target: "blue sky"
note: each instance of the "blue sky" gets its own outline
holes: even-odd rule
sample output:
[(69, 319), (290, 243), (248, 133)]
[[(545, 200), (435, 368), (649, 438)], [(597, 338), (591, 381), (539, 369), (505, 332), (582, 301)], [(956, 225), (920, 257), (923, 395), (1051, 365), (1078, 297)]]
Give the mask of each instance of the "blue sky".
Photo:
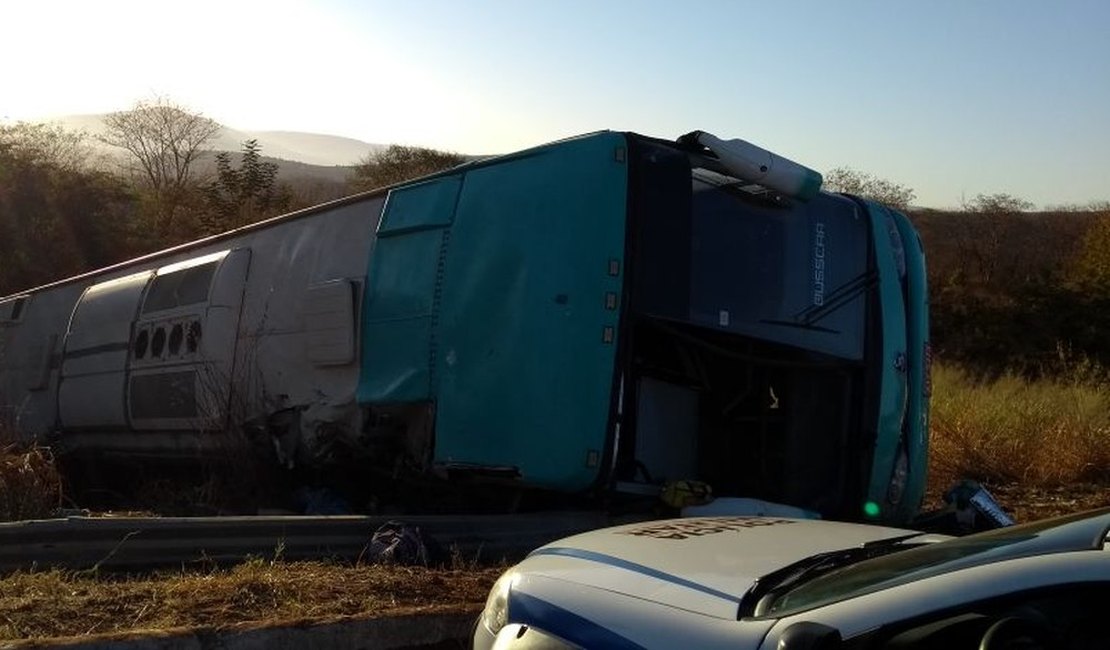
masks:
[(920, 205), (949, 208), (979, 193), (1009, 192), (1042, 206), (1110, 199), (1110, 3), (1102, 0), (1043, 2), (1008, 0), (706, 2), (618, 1), (273, 1), (196, 0), (188, 4), (129, 0), (4, 2), (0, 27), (0, 58), (6, 73), (0, 88), (0, 118), (14, 120), (125, 109), (139, 99), (161, 94), (235, 128), (322, 131), (380, 143), (401, 142), (474, 153), (504, 152), (583, 132), (609, 128), (672, 138), (695, 128), (746, 139), (822, 171), (842, 164), (914, 187)]

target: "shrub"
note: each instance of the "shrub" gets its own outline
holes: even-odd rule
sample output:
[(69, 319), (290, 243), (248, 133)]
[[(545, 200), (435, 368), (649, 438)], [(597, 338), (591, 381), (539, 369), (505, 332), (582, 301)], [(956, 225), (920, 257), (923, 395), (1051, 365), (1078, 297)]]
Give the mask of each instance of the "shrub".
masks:
[(47, 517), (61, 505), (62, 493), (61, 477), (53, 455), (49, 449), (37, 445), (17, 442), (13, 432), (5, 428), (0, 428), (0, 521), (8, 521), (41, 518)]

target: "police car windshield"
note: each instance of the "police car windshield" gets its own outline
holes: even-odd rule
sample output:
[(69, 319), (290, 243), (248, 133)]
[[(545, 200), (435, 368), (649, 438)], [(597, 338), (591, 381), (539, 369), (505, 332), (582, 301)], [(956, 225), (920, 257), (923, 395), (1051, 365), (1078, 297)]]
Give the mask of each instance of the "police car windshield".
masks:
[(757, 617), (771, 615), (779, 617), (961, 569), (1012, 559), (1060, 552), (1102, 549), (1110, 524), (1110, 507), (1100, 510), (1020, 525), (924, 546), (869, 559), (822, 574), (793, 588), (760, 602), (754, 613)]

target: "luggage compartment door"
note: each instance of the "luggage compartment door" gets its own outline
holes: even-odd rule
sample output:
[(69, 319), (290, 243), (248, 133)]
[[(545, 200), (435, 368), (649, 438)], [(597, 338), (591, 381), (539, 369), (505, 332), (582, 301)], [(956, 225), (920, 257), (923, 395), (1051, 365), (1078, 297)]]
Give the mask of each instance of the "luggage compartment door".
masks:
[(122, 429), (128, 426), (125, 399), (126, 374), (130, 350), (132, 326), (146, 288), (154, 274), (153, 270), (139, 273), (92, 285), (82, 294), (71, 317), (64, 344), (58, 400), (60, 425), (65, 429)]

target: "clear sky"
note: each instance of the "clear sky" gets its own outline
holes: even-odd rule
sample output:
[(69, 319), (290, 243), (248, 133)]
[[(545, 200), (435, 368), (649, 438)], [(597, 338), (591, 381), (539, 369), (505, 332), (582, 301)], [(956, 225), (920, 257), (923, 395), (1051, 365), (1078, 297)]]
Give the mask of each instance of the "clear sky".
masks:
[(979, 193), (1009, 192), (1042, 206), (1110, 199), (1110, 0), (785, 0), (700, 2), (609, 0), (412, 0), (120, 1), (0, 0), (0, 119), (25, 120), (126, 109), (138, 100), (160, 94), (237, 129), (327, 132), (375, 142), (413, 144), (476, 154), (503, 152), (606, 127), (671, 138), (695, 129), (746, 139), (822, 171), (845, 165), (914, 187), (920, 205), (949, 208)]

